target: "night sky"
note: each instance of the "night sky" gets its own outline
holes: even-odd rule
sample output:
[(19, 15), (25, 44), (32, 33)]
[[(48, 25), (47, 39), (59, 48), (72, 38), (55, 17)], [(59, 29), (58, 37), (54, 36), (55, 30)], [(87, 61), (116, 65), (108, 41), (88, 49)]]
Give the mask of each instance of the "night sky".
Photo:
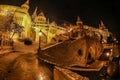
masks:
[[(97, 27), (100, 22), (100, 20), (102, 20), (106, 27), (111, 31), (115, 33), (118, 33), (120, 30), (120, 3), (116, 0), (30, 0), (30, 10), (29, 8), (30, 16), (34, 10), (37, 5), (38, 7), (38, 14), (41, 11), (43, 11), (46, 17), (50, 19), (50, 21), (56, 21), (57, 24), (61, 23), (65, 21), (67, 21), (71, 23), (75, 24), (75, 23), (77, 16), (80, 16), (84, 24)], [(27, 0), (0, 0), (0, 4), (7, 4), (12, 5), (19, 6), (25, 2)]]

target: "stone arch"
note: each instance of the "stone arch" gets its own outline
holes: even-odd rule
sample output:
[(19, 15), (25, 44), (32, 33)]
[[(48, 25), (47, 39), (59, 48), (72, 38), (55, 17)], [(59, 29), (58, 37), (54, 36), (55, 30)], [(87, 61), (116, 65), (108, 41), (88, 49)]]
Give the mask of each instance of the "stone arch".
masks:
[(43, 31), (42, 34), (41, 39), (43, 43), (47, 43), (47, 36)]
[(30, 39), (34, 41), (35, 41), (36, 37), (36, 33), (34, 29), (32, 27), (30, 33)]

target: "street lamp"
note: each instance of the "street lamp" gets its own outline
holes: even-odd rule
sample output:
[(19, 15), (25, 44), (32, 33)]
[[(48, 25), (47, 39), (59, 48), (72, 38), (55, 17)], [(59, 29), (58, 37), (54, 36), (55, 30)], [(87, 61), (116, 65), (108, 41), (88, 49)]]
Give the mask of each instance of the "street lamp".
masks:
[(39, 36), (39, 44), (38, 49), (38, 53), (40, 53), (41, 49), (41, 41), (42, 31), (40, 30), (38, 34)]
[(48, 36), (49, 27), (48, 25), (46, 31), (47, 29), (47, 35), (46, 44), (48, 44), (48, 42), (49, 34)]

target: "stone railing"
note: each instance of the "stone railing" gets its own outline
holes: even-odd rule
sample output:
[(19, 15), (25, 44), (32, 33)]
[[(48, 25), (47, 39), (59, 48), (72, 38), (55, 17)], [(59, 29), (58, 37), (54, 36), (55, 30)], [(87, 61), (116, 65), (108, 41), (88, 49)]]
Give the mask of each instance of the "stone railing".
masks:
[(12, 48), (13, 44), (13, 41), (11, 40), (0, 40), (0, 49), (8, 49)]

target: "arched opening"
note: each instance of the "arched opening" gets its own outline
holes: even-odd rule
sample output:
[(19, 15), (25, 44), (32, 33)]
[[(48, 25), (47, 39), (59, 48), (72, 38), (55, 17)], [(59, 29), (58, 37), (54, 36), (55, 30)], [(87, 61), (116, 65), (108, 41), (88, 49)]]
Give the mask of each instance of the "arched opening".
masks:
[(87, 60), (87, 64), (90, 64), (94, 61), (92, 57), (91, 53), (88, 53)]
[(42, 34), (41, 39), (43, 43), (47, 43), (47, 36), (43, 31)]
[(82, 50), (80, 49), (79, 48), (78, 53), (81, 57), (82, 55)]

